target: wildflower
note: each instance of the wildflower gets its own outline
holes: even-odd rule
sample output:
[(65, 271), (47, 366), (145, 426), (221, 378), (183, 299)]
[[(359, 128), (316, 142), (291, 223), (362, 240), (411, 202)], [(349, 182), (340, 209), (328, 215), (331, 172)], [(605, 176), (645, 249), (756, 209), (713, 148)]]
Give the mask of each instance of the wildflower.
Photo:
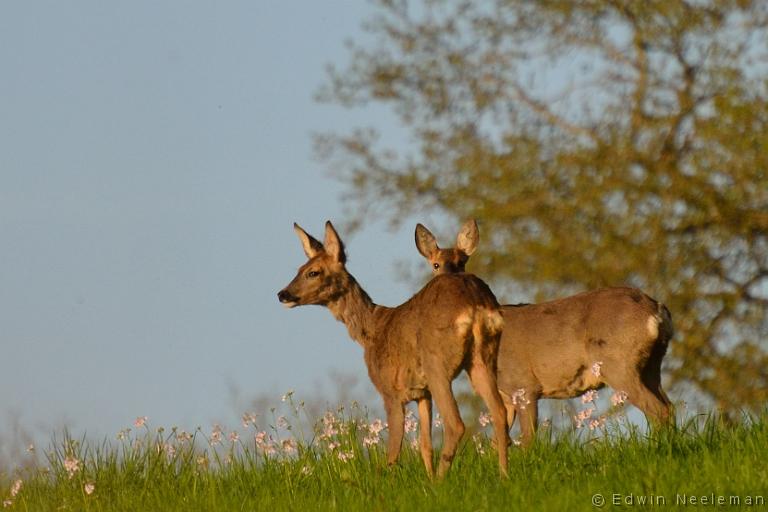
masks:
[(590, 403), (594, 403), (598, 395), (597, 391), (595, 390), (589, 390), (581, 396), (581, 400), (583, 404)]
[(492, 421), (491, 416), (486, 412), (482, 412), (484, 413), (481, 413), (478, 420), (481, 427), (485, 427), (491, 423)]
[(13, 500), (9, 499), (7, 499), (3, 501), (3, 507), (7, 508), (13, 505)]
[(239, 435), (237, 431), (231, 431), (228, 436), (229, 441), (233, 443), (237, 442), (239, 439)]
[(416, 449), (418, 448), (419, 443), (418, 439), (414, 437), (410, 440), (410, 444), (411, 448)]
[(258, 416), (254, 413), (244, 413), (242, 416), (242, 422), (243, 428), (248, 428), (248, 426), (252, 424), (255, 426), (257, 417)]
[(611, 402), (613, 406), (618, 406), (624, 404), (628, 397), (627, 393), (624, 391), (618, 391), (613, 394), (611, 398)]
[(208, 459), (206, 455), (202, 455), (202, 456), (197, 457), (196, 461), (199, 467), (207, 467), (209, 462)]
[(524, 388), (520, 388), (512, 393), (511, 398), (512, 404), (517, 406), (521, 409), (525, 409), (525, 406), (529, 404), (530, 400), (527, 399), (526, 395), (526, 391)]
[(223, 436), (223, 432), (221, 426), (218, 424), (214, 424), (210, 437), (209, 442), (211, 446), (221, 443)]
[(311, 475), (313, 471), (311, 467), (307, 465), (304, 465), (301, 470), (301, 474), (304, 475)]
[(70, 479), (73, 477), (76, 472), (80, 471), (82, 464), (79, 460), (73, 457), (67, 456), (63, 462), (64, 467), (67, 472)]
[(328, 443), (328, 449), (332, 451), (339, 447), (340, 445), (340, 443), (331, 441), (333, 442), (331, 442)]
[(263, 446), (263, 453), (267, 456), (273, 456), (277, 454), (277, 448), (271, 438), (270, 437), (270, 442)]
[(263, 449), (264, 447), (267, 443), (267, 436), (268, 438), (267, 432), (263, 431), (261, 431), (255, 434), (255, 441), (257, 446)]
[(375, 419), (368, 427), (368, 429), (371, 434), (379, 434), (385, 427), (385, 423), (380, 419)]
[(549, 428), (552, 426), (552, 422), (551, 419), (548, 418), (544, 420), (541, 423), (540, 427), (543, 429)]
[(436, 414), (434, 419), (433, 424), (435, 428), (440, 428), (443, 424), (442, 420), (439, 414)]
[(291, 438), (282, 441), (282, 449), (284, 454), (289, 455), (296, 453), (297, 449), (297, 444), (295, 440)]
[(121, 441), (125, 439), (129, 431), (128, 429), (124, 429), (126, 430), (121, 430), (118, 432), (116, 436), (118, 440), (122, 440)]
[(408, 433), (415, 432), (417, 428), (418, 422), (414, 414), (411, 410), (408, 410), (405, 416), (405, 420), (404, 424), (405, 428), (405, 432)]
[(593, 430), (604, 427), (604, 426), (606, 422), (606, 416), (599, 417), (601, 418), (591, 420), (588, 426), (590, 430)]
[(192, 434), (182, 430), (176, 436), (176, 440), (182, 443), (182, 444), (186, 442), (191, 441), (192, 437), (193, 437)]
[(91, 482), (88, 482), (84, 484), (84, 491), (86, 495), (90, 495), (94, 492), (95, 488), (95, 484)]
[(277, 419), (277, 426), (278, 428), (290, 430), (291, 427), (286, 417), (281, 415)]
[(352, 451), (344, 452), (340, 451), (337, 455), (339, 459), (343, 462), (346, 462), (351, 459), (354, 458), (354, 452)]
[(10, 493), (12, 498), (14, 497), (18, 494), (22, 487), (23, 483), (21, 479), (16, 479), (18, 480), (15, 480), (11, 487)]
[(520, 446), (522, 443), (523, 442), (519, 439), (515, 439), (511, 442), (516, 446)]
[(27, 448), (27, 452), (31, 453), (35, 452), (35, 448), (34, 444), (29, 444)]
[(591, 371), (595, 377), (601, 377), (601, 367), (603, 364), (602, 360), (597, 362), (594, 362), (591, 367)]
[(586, 420), (590, 418), (595, 409), (593, 406), (582, 411), (573, 417), (577, 428), (581, 428), (584, 424)]
[(134, 420), (134, 425), (136, 428), (140, 428), (144, 426), (149, 417), (146, 416), (140, 416), (142, 417), (137, 417), (135, 421)]
[(339, 433), (338, 429), (336, 428), (337, 420), (334, 415), (332, 411), (327, 411), (321, 420), (323, 427), (322, 433), (319, 436), (321, 440), (329, 439)]
[(281, 397), (281, 401), (284, 402), (289, 401), (294, 393), (294, 391), (293, 390), (289, 390), (288, 392)]
[(176, 448), (173, 445), (169, 443), (165, 443), (163, 447), (164, 450), (168, 458), (171, 459), (175, 456), (176, 452)]

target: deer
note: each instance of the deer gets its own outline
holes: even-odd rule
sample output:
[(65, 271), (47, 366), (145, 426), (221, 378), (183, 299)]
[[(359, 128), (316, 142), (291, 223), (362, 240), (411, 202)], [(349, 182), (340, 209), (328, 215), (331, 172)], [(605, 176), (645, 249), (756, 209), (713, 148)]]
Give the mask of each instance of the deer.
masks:
[(300, 266), (294, 279), (278, 293), (278, 300), (288, 308), (306, 305), (325, 305), (335, 318), (345, 324), (351, 338), (362, 347), (369, 376), (383, 400), (389, 431), (387, 450), (387, 465), (395, 464), (400, 453), (404, 432), (406, 403), (417, 402), (420, 429), (419, 440), (420, 454), (429, 477), (434, 477), (431, 433), (433, 399), (443, 419), (444, 433), (437, 474), (441, 479), (450, 468), (465, 429), (452, 388), (452, 382), (462, 370), (466, 371), (475, 390), (485, 402), (493, 418), (500, 474), (507, 476), (507, 448), (510, 444), (505, 407), (496, 382), (496, 364), (502, 321), (498, 302), (486, 283), (470, 273), (438, 275), (402, 305), (389, 307), (376, 304), (347, 270), (345, 247), (331, 222), (327, 220), (322, 244), (295, 223), (294, 227), (308, 261)]
[[(538, 416), (537, 401), (541, 398), (573, 398), (608, 385), (615, 390), (626, 394), (626, 399), (644, 413), (649, 424), (656, 425), (675, 422), (671, 403), (661, 385), (661, 363), (674, 332), (671, 315), (667, 307), (636, 288), (615, 287), (598, 289), (539, 304), (502, 305), (501, 310), (504, 322), (497, 363), (497, 382), (507, 413), (507, 425), (511, 428), (517, 415), (519, 419), (523, 446), (529, 446), (535, 438)], [(475, 219), (471, 219), (462, 225), (453, 248), (441, 249), (432, 233), (420, 223), (416, 225), (415, 238), (418, 251), (430, 264), (435, 279), (444, 275), (462, 275), (469, 257), (475, 250), (479, 241), (479, 233)]]

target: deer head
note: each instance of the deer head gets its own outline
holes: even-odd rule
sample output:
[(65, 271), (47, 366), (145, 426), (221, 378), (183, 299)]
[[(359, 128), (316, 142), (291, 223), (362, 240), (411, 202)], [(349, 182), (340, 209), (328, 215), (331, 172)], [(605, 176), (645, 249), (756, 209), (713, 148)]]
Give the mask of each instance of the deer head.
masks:
[(479, 241), (479, 233), (477, 225), (473, 218), (464, 223), (457, 236), (456, 247), (448, 249), (441, 249), (438, 245), (434, 236), (428, 229), (421, 224), (417, 224), (415, 232), (415, 238), (417, 249), (431, 264), (434, 275), (450, 273), (464, 272), (466, 263), (471, 255), (475, 250)]
[(308, 261), (298, 269), (297, 276), (282, 290), (278, 294), (279, 301), (289, 308), (301, 305), (327, 305), (337, 299), (348, 290), (348, 284), (350, 277), (345, 267), (346, 258), (343, 244), (331, 222), (327, 221), (325, 227), (325, 240), (321, 243), (303, 230), (298, 224), (294, 223), (294, 229), (300, 240)]

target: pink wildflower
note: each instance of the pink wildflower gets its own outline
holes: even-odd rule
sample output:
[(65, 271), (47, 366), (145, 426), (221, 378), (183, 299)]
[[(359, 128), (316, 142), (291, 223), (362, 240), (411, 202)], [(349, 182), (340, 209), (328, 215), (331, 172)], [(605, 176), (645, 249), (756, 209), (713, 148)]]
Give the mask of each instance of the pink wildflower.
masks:
[(22, 487), (23, 483), (21, 479), (16, 479), (18, 480), (15, 480), (11, 487), (10, 491), (11, 497), (15, 497), (18, 494)]
[(611, 398), (611, 402), (613, 406), (618, 406), (624, 404), (628, 397), (627, 393), (624, 391), (618, 391), (613, 394)]
[(598, 392), (595, 390), (589, 390), (582, 395), (581, 398), (582, 403), (586, 404), (587, 403), (594, 403), (594, 402), (598, 396)]
[(84, 486), (84, 491), (86, 495), (90, 495), (94, 492), (95, 488), (95, 484), (91, 482), (87, 482)]
[(479, 423), (481, 427), (485, 427), (490, 424), (492, 420), (491, 416), (488, 413), (484, 412), (480, 414), (479, 419)]
[(601, 367), (603, 364), (602, 360), (594, 363), (591, 367), (591, 371), (595, 377), (601, 377)]
[(76, 472), (80, 471), (82, 464), (79, 460), (73, 457), (66, 457), (63, 463), (64, 467), (67, 472), (70, 479), (73, 477)]
[(140, 428), (144, 426), (148, 419), (148, 417), (146, 416), (140, 416), (142, 417), (137, 417), (135, 421), (134, 420), (134, 425), (136, 428)]

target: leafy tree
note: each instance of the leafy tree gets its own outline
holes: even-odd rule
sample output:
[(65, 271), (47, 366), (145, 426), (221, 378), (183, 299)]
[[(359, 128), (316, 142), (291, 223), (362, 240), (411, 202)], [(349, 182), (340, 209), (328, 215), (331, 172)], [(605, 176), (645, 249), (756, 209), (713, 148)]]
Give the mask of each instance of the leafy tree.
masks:
[(667, 359), (667, 374), (678, 392), (685, 390), (731, 414), (760, 407), (768, 397), (768, 40), (768, 3), (757, 0), (557, 0), (431, 1), (377, 0), (366, 26), (372, 36), (363, 43), (350, 43), (349, 63), (342, 69), (331, 67), (320, 99), (353, 108), (376, 103), (390, 107), (413, 143), (408, 147), (385, 148), (376, 130), (368, 126), (347, 134), (325, 133), (319, 140), (320, 153), (348, 186), (348, 202), (359, 220), (372, 215), (396, 222), (405, 215), (428, 210), (447, 212), (457, 220), (475, 216), (481, 223), (483, 242), (470, 263), (473, 271), (498, 283), (513, 282), (539, 301), (575, 290), (626, 283), (643, 288), (671, 308), (677, 331)]

